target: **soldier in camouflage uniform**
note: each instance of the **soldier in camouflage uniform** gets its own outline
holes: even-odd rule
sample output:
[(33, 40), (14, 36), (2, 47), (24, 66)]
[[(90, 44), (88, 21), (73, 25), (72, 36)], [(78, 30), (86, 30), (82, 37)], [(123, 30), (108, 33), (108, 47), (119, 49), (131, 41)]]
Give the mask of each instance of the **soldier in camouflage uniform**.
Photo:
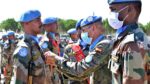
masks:
[(0, 42), (1, 50), (4, 45), (5, 41), (9, 40), (8, 39), (8, 38), (7, 34), (3, 34), (1, 39)]
[[(53, 52), (58, 55), (60, 55), (60, 51), (59, 42), (56, 38), (57, 37), (55, 37), (57, 32), (58, 26), (57, 21), (59, 20), (57, 18), (53, 17), (47, 17), (49, 18), (45, 18), (43, 22), (42, 21), (44, 29), (46, 32), (46, 36), (41, 39), (46, 43), (47, 43), (49, 50)], [(51, 70), (50, 68), (51, 75), (52, 81), (53, 79), (53, 84), (60, 84), (61, 82), (61, 76), (53, 67), (55, 66), (51, 65)]]
[(50, 74), (48, 64), (48, 60), (45, 59), (48, 59), (44, 57), (43, 54), (44, 54), (43, 50), (47, 45), (40, 46), (39, 43), (40, 42), (38, 37), (37, 36), (41, 31), (41, 25), (42, 27), (41, 18), (41, 13), (37, 10), (30, 10), (26, 12), (21, 16), (19, 21), (21, 24), (25, 33), (23, 38), (17, 45), (17, 47), (14, 52), (13, 57), (14, 62), (13, 65), (13, 75), (12, 79), (11, 84), (51, 84)]
[(83, 59), (79, 62), (74, 62), (68, 61), (65, 59), (55, 55), (54, 53), (50, 52), (45, 53), (45, 56), (51, 56), (55, 58), (57, 60), (56, 63), (61, 60), (63, 63), (61, 65), (57, 64), (58, 69), (71, 79), (81, 81), (87, 79), (90, 75), (90, 84), (110, 84), (111, 82), (111, 75), (108, 69), (107, 68), (107, 64), (109, 57), (109, 53), (111, 52), (112, 42), (106, 38), (103, 34), (104, 30), (104, 28), (101, 21), (102, 21), (101, 17), (93, 16), (89, 16), (88, 18), (84, 19), (81, 23), (82, 30), (81, 37), (84, 42), (88, 44), (90, 44), (89, 51), (88, 55)]
[(8, 40), (8, 38), (7, 34), (3, 34), (1, 39), (0, 42), (0, 46), (1, 50), (0, 53), (1, 51), (1, 55), (2, 57), (2, 52), (4, 51), (2, 51), (6, 41)]
[(15, 36), (15, 33), (13, 31), (9, 31), (7, 32), (8, 40), (4, 42), (4, 45), (2, 49), (2, 62), (4, 75), (6, 79), (5, 83), (7, 84), (11, 82), (10, 81), (12, 74), (12, 66), (13, 60), (12, 59), (13, 57), (12, 56), (18, 42)]
[[(1, 64), (0, 62), (1, 72), (1, 74), (4, 74), (3, 69), (5, 65), (5, 62), (3, 62), (4, 60), (3, 56), (4, 58), (3, 54), (2, 56), (3, 48), (5, 43), (8, 39), (7, 34), (3, 34), (1, 39), (0, 42), (0, 49), (1, 47), (0, 51), (1, 55), (0, 53), (1, 58), (0, 56), (1, 59), (0, 60)], [(2, 61), (2, 59), (3, 59), (3, 60)]]
[(43, 23), (42, 21), (45, 32), (46, 30), (46, 35), (49, 42), (48, 41), (49, 47), (49, 49), (56, 54), (58, 54), (59, 56), (60, 52), (59, 45), (55, 37), (55, 35), (57, 32), (58, 26), (57, 21), (58, 19), (54, 17), (51, 17), (44, 19)]
[[(64, 54), (64, 58), (68, 60), (69, 61), (76, 62), (80, 61), (80, 60), (85, 58), (85, 57), (88, 53), (89, 52), (89, 48), (88, 44), (84, 43), (81, 38), (76, 42), (76, 41), (73, 43), (69, 44), (65, 47)], [(78, 33), (78, 37), (82, 37), (80, 36), (81, 34), (80, 30), (81, 32), (81, 26), (80, 28), (81, 21), (84, 19), (79, 20), (76, 24), (76, 29), (75, 30), (73, 29), (67, 32), (70, 34), (78, 32), (77, 35)], [(88, 80), (81, 81), (77, 81), (69, 80), (69, 78), (65, 79), (69, 81), (67, 81), (68, 83), (69, 84), (88, 84)], [(78, 55), (82, 58), (77, 58), (77, 56)], [(76, 49), (73, 48), (77, 47), (76, 48)]]
[(141, 11), (141, 5), (142, 7), (141, 0), (110, 0), (108, 1), (110, 8), (111, 12), (109, 17), (108, 20), (109, 23), (112, 28), (117, 29), (116, 34), (116, 40), (114, 44), (113, 49), (111, 54), (111, 58), (108, 66), (112, 73), (112, 84), (146, 84), (147, 79), (146, 78), (146, 71), (144, 68), (145, 63), (144, 59), (147, 54), (147, 50), (149, 50), (147, 37), (144, 33), (139, 27), (137, 22)]

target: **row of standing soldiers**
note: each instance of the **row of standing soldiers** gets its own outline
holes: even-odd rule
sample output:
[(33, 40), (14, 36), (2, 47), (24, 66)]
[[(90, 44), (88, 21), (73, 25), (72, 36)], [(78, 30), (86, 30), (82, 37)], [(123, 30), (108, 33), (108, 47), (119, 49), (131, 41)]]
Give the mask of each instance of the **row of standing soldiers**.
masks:
[[(117, 29), (116, 36), (114, 40), (107, 38), (104, 34), (104, 27), (102, 23), (102, 17), (94, 16), (90, 16), (81, 20), (77, 24), (77, 29), (71, 29), (68, 33), (72, 37), (72, 41), (69, 41), (69, 43), (64, 50), (64, 53), (61, 58), (61, 50), (59, 46), (59, 42), (55, 37), (58, 26), (57, 23), (57, 18), (52, 18), (52, 17), (45, 19), (42, 23), (40, 18), (42, 14), (37, 10), (31, 10), (24, 13), (21, 17), (19, 22), (20, 22), (23, 28), (24, 32), (24, 37), (18, 42), (12, 41), (12, 43), (16, 44), (15, 47), (12, 47), (13, 49), (7, 52), (5, 57), (7, 61), (3, 66), (3, 73), (7, 73), (5, 75), (6, 79), (7, 79), (5, 83), (20, 84), (61, 84), (65, 83), (76, 84), (112, 84), (110, 83), (117, 84), (146, 84), (149, 79), (149, 60), (150, 52), (149, 54), (150, 45), (146, 35), (144, 33), (139, 27), (137, 23), (137, 19), (140, 13), (136, 7), (140, 7), (142, 1), (138, 0), (112, 0), (114, 1), (109, 0), (110, 7), (111, 11), (113, 11), (112, 15), (115, 14), (119, 14), (114, 12), (114, 10), (121, 12), (126, 11), (132, 6), (132, 10), (128, 11), (128, 15), (123, 17), (124, 23), (118, 21), (118, 25), (114, 24), (119, 17), (115, 17), (115, 22), (113, 16), (108, 19), (109, 25), (116, 29)], [(43, 27), (47, 33), (41, 37), (36, 37), (41, 31)], [(80, 38), (81, 39), (77, 40), (75, 35), (76, 32), (80, 34)], [(3, 49), (8, 49), (9, 45), (4, 44)], [(118, 5), (118, 4), (126, 3), (123, 5)]]

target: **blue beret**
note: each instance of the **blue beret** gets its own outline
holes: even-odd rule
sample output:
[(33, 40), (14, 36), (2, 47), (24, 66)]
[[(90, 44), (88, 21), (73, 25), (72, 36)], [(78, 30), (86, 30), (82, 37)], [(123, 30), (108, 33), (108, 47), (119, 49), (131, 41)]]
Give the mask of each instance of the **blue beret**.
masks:
[(15, 35), (14, 31), (8, 31), (7, 34), (8, 36)]
[(28, 22), (33, 20), (41, 16), (41, 13), (37, 10), (30, 10), (22, 14), (19, 20), (19, 22)]
[(83, 19), (81, 19), (76, 23), (76, 27), (75, 25), (76, 29), (82, 26), (80, 25)]
[(113, 4), (126, 3), (133, 3), (140, 2), (141, 4), (141, 0), (108, 0), (108, 4), (110, 5)]
[(57, 22), (58, 19), (55, 17), (50, 17), (45, 19), (41, 22), (45, 25), (46, 24), (54, 23)]
[(92, 24), (93, 23), (98, 21), (102, 21), (102, 17), (94, 16), (90, 16), (82, 20), (81, 24), (80, 25), (81, 27)]
[(77, 32), (78, 31), (74, 28), (72, 28), (68, 30), (67, 33), (69, 34), (73, 34)]

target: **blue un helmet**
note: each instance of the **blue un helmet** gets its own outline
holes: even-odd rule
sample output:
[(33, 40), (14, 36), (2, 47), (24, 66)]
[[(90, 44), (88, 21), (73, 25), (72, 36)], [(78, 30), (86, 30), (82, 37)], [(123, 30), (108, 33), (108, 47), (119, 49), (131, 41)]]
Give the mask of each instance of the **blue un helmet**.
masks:
[(41, 17), (41, 15), (40, 11), (36, 10), (30, 10), (25, 12), (21, 15), (21, 16), (19, 20), (19, 22), (29, 22), (39, 17)]

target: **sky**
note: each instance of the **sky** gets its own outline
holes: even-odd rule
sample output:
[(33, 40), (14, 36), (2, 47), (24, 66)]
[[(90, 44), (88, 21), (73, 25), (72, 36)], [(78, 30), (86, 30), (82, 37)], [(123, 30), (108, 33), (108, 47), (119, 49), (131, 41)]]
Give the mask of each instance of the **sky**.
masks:
[[(41, 12), (42, 16), (42, 20), (43, 19), (47, 17), (58, 17), (64, 19), (73, 19), (78, 20), (85, 17), (93, 15), (102, 16), (104, 20), (105, 19), (108, 17), (110, 11), (109, 9), (109, 5), (107, 4), (107, 0), (0, 0), (0, 22), (9, 18), (15, 18), (15, 20), (17, 20), (23, 12), (28, 11), (26, 10), (37, 9)], [(150, 12), (148, 11), (150, 7), (149, 0), (142, 0), (143, 5), (142, 10), (142, 12), (139, 19), (139, 22), (145, 24), (148, 22), (150, 22)]]

